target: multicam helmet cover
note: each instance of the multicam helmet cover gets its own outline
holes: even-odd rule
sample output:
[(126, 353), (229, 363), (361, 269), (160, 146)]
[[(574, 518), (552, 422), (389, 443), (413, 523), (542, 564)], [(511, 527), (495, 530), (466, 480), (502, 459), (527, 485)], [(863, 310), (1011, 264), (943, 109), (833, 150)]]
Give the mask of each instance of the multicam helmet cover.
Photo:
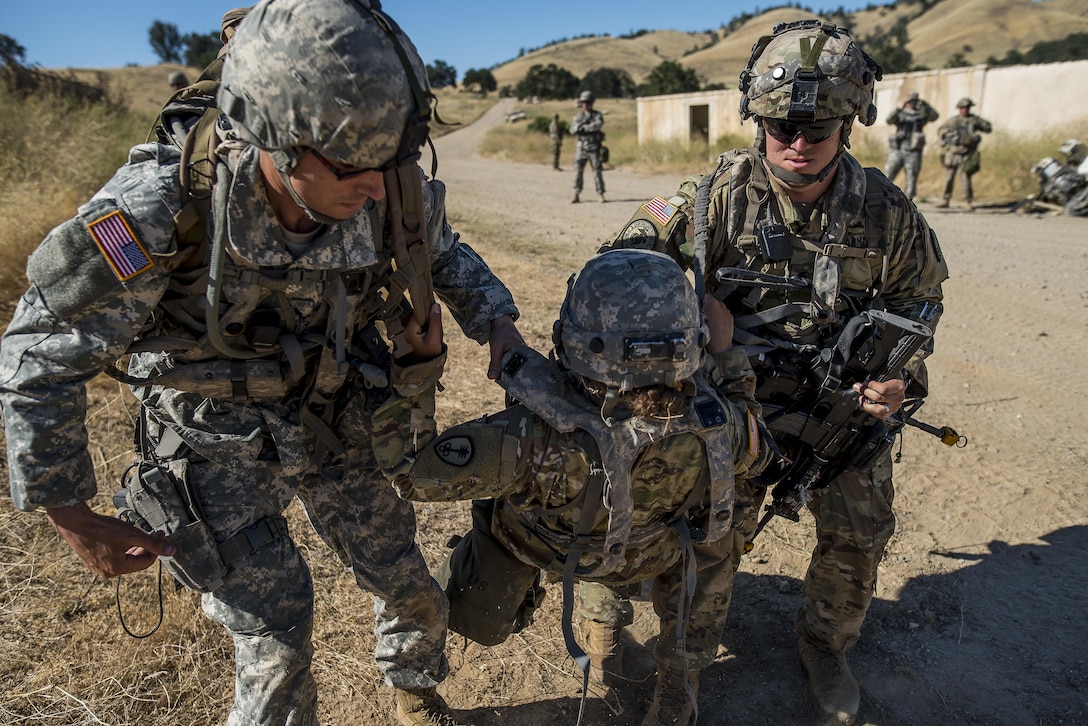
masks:
[[(419, 88), (428, 93), (426, 70), (409, 38), (375, 4), (365, 0), (263, 0), (244, 17), (230, 43), (218, 101), (239, 137), (273, 154), (279, 168), (288, 171), (307, 150), (313, 150), (325, 158), (358, 168), (381, 168), (395, 159), (409, 119), (420, 113)], [(410, 79), (405, 68), (410, 67), (415, 77)]]
[(876, 119), (876, 108), (873, 102), (874, 83), (882, 77), (882, 68), (855, 43), (846, 29), (816, 20), (806, 20), (776, 25), (769, 36), (764, 36), (756, 43), (746, 68), (740, 75), (741, 104), (740, 110), (743, 120), (753, 116), (782, 119), (803, 123), (835, 118), (850, 118), (857, 116), (864, 125), (872, 125)]
[(613, 250), (591, 258), (580, 272), (571, 277), (553, 336), (560, 362), (579, 375), (621, 391), (659, 384), (671, 385), (689, 379), (701, 366), (708, 332), (695, 291), (680, 267), (669, 257), (657, 252), (641, 250)]

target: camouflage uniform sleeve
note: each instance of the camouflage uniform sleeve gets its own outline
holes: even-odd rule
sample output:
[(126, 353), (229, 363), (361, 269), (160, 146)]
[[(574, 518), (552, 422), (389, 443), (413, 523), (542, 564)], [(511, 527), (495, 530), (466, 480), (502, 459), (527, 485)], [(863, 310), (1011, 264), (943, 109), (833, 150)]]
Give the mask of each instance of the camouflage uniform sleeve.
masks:
[(530, 464), (531, 440), (545, 432), (545, 425), (522, 406), (516, 406), (484, 418), (454, 426), (436, 435), (432, 395), (424, 393), (408, 398), (394, 394), (375, 413), (373, 419), (373, 449), (379, 464), (402, 498), (423, 501), (451, 501), (508, 496), (522, 491), (530, 480)]
[[(738, 422), (733, 431), (734, 474), (738, 476), (754, 476), (761, 471), (766, 462), (766, 457), (760, 457), (761, 452), (766, 453), (767, 447), (762, 441), (762, 434), (767, 430), (762, 424), (762, 408), (755, 396), (756, 378), (748, 357), (740, 349), (733, 348), (713, 356), (708, 356), (704, 369), (710, 382), (718, 392), (735, 411), (734, 421)], [(759, 462), (758, 469), (753, 468)]]
[(487, 342), (490, 331), (490, 321), (508, 314), (516, 320), (519, 314), (509, 290), (472, 248), (461, 242), (448, 223), (445, 206), (445, 185), (439, 181), (433, 180), (424, 185), (424, 190), (434, 290), (439, 299), (446, 305), (466, 336), (482, 344)]
[[(948, 269), (936, 235), (920, 212), (911, 204), (903, 204), (888, 231), (889, 268), (887, 281), (881, 293), (888, 311), (916, 320), (926, 317), (925, 324), (935, 331), (943, 310), (943, 293), (941, 284), (948, 276)], [(906, 366), (912, 380), (908, 393), (909, 397), (924, 396), (929, 392), (924, 360), (933, 350), (932, 338)]]
[[(85, 383), (124, 354), (162, 296), (168, 277), (157, 260), (172, 248), (174, 228), (159, 189), (139, 172), (120, 174), (79, 212), (76, 217), (52, 230), (27, 262), (28, 289), (19, 303), (0, 347), (0, 397), (7, 440), (12, 499), (17, 508), (56, 507), (86, 502), (96, 491), (95, 475), (87, 449)], [(126, 228), (139, 242), (139, 249), (126, 245), (125, 260), (107, 255), (95, 240), (105, 234), (98, 223), (125, 221)], [(152, 225), (137, 225), (137, 219), (145, 217), (168, 220), (169, 232)], [(159, 175), (157, 159), (144, 172)], [(176, 166), (162, 172), (176, 175)]]

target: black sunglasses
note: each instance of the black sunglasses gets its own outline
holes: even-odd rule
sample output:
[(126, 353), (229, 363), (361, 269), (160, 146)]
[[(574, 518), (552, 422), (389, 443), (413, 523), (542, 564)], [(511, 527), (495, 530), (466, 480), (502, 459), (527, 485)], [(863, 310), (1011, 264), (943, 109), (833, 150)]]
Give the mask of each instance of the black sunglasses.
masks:
[(383, 171), (380, 169), (373, 169), (369, 168), (359, 169), (355, 169), (348, 171), (342, 169), (326, 158), (311, 149), (311, 152), (321, 163), (327, 169), (335, 176), (338, 181), (343, 181), (358, 177), (369, 172), (378, 171)]
[(839, 118), (831, 119), (805, 124), (801, 124), (780, 119), (763, 118), (763, 126), (767, 133), (781, 143), (788, 145), (793, 143), (799, 136), (803, 136), (809, 144), (817, 144), (829, 138), (837, 132), (843, 125), (843, 120)]

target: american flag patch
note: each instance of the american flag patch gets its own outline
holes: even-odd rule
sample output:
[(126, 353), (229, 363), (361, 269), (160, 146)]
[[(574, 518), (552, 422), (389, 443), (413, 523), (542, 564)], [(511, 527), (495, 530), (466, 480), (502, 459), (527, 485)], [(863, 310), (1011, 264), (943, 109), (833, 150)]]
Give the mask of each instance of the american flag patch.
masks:
[(656, 197), (643, 205), (643, 209), (663, 225), (667, 225), (670, 220), (677, 213), (677, 208), (661, 197)]
[(153, 263), (146, 251), (136, 237), (130, 226), (119, 211), (114, 211), (87, 225), (89, 231), (117, 276), (122, 281), (128, 280), (151, 267)]

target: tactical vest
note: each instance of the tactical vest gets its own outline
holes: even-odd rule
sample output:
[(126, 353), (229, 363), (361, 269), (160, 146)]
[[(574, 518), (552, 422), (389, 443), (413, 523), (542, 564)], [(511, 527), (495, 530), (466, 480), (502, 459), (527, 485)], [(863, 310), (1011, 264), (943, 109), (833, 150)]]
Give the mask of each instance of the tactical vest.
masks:
[[(553, 363), (532, 349), (524, 347), (514, 352), (499, 381), (510, 395), (561, 433), (580, 435), (594, 457), (594, 475), (601, 479), (596, 499), (592, 481), (583, 486), (579, 498), (559, 508), (540, 508), (519, 512), (501, 502), (496, 511), (496, 535), (514, 540), (506, 544), (514, 551), (524, 550), (526, 541), (540, 537), (552, 552), (571, 553), (579, 532), (557, 531), (546, 526), (546, 520), (578, 506), (583, 511), (577, 529), (587, 530), (579, 544), (584, 545), (583, 553), (593, 559), (593, 565), (578, 566), (573, 575), (580, 579), (605, 578), (623, 565), (628, 549), (644, 546), (662, 537), (673, 523), (684, 518), (689, 510), (702, 504), (709, 489), (710, 506), (705, 534), (708, 541), (718, 541), (730, 531), (734, 492), (732, 440), (731, 426), (737, 425), (727, 408), (701, 376), (697, 376), (697, 394), (682, 415), (660, 422), (637, 417), (623, 421), (602, 419), (601, 413), (566, 399), (569, 386)], [(704, 475), (689, 496), (667, 521), (640, 528), (632, 527), (635, 496), (632, 490), (632, 468), (646, 448), (665, 437), (689, 433), (702, 439), (710, 481)], [(588, 528), (581, 525), (596, 522), (599, 506), (608, 509), (608, 526), (605, 534), (588, 536)], [(563, 571), (564, 562), (553, 563), (552, 571)]]

